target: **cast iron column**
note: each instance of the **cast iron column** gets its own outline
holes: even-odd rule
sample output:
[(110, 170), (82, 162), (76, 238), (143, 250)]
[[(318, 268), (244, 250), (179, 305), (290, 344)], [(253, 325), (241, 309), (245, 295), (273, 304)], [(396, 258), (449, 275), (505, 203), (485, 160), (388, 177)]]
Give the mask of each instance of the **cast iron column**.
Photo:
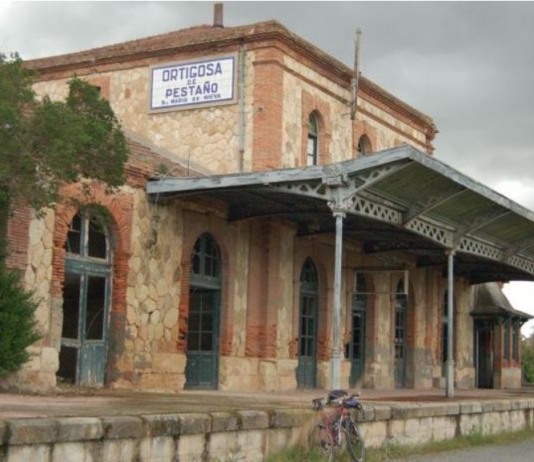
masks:
[(454, 332), (454, 256), (455, 252), (450, 249), (447, 253), (448, 295), (447, 306), (447, 327), (448, 333), (446, 371), (446, 394), (447, 398), (454, 398), (454, 374), (455, 370), (454, 355), (454, 340), (453, 338)]
[(342, 263), (343, 224), (343, 221), (346, 215), (344, 211), (335, 210), (333, 214), (336, 220), (335, 264), (334, 295), (333, 326), (333, 341), (331, 357), (331, 389), (339, 389), (341, 385), (340, 381), (341, 377), (341, 350), (340, 346), (341, 336), (341, 317)]

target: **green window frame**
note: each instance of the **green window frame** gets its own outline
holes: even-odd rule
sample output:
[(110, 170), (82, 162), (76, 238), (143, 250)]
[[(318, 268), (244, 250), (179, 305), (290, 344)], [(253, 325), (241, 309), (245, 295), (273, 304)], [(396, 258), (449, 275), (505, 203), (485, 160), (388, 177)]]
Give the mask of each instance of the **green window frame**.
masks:
[(517, 363), (519, 360), (519, 352), (520, 330), (520, 322), (519, 320), (515, 320), (513, 324), (513, 335), (512, 344), (513, 348), (512, 355), (513, 360)]
[(318, 128), (318, 123), (316, 115), (313, 113), (309, 115), (308, 132), (307, 157), (306, 162), (307, 166), (313, 166), (318, 164), (318, 141), (319, 137)]
[(504, 332), (504, 358), (506, 361), (510, 361), (510, 335), (511, 325), (511, 321), (508, 317), (508, 319), (505, 319), (503, 326)]

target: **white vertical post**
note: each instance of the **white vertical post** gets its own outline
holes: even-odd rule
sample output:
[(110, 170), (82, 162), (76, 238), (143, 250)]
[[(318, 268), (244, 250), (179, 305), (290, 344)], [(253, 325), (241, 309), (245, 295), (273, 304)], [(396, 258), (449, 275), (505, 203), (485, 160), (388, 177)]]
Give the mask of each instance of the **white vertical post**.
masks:
[(448, 333), (446, 371), (446, 394), (447, 398), (454, 398), (454, 374), (455, 370), (454, 353), (453, 345), (454, 345), (454, 288), (454, 251), (450, 249), (447, 253), (448, 294), (447, 307), (447, 327)]
[(333, 331), (333, 341), (331, 357), (331, 389), (339, 389), (341, 385), (341, 327), (341, 317), (342, 263), (343, 224), (345, 213), (340, 211), (334, 211), (333, 214), (336, 220), (335, 264), (334, 287)]

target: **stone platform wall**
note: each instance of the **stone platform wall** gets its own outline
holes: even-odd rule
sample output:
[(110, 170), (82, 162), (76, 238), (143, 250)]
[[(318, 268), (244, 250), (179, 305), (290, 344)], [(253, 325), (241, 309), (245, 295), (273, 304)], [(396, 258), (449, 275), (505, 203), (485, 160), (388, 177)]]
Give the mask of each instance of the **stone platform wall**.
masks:
[[(0, 462), (117, 462), (141, 461), (146, 462), (233, 461), (262, 461), (266, 456), (303, 441), (315, 418), (311, 410), (274, 410), (270, 411), (238, 411), (230, 413), (220, 412), (193, 414), (125, 416), (94, 418), (89, 417), (50, 419), (24, 419), (0, 422)], [(376, 447), (391, 443), (417, 445), (432, 441), (444, 440), (476, 432), (488, 434), (534, 428), (534, 399), (509, 401), (470, 402), (446, 404), (424, 404), (367, 406), (361, 427), (367, 447)]]

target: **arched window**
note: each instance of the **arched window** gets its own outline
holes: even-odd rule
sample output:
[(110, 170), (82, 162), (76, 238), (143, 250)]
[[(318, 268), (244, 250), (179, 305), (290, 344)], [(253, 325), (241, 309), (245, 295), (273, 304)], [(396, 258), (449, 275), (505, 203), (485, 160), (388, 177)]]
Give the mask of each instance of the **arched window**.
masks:
[(318, 276), (316, 268), (312, 260), (308, 258), (302, 267), (300, 279), (301, 284), (300, 291), (299, 339), (299, 353), (297, 372), (297, 381), (299, 388), (313, 388), (316, 386), (317, 364), (318, 300)]
[(316, 292), (318, 287), (318, 280), (317, 271), (315, 265), (309, 257), (305, 262), (305, 263), (302, 269), (301, 276), (301, 282), (309, 291)]
[(88, 210), (84, 210), (75, 215), (70, 225), (65, 244), (66, 257), (65, 268), (65, 278), (63, 284), (63, 319), (59, 369), (58, 373), (59, 379), (78, 385), (103, 384), (106, 366), (106, 354), (108, 341), (111, 267), (111, 246), (103, 217)]
[(319, 137), (317, 116), (312, 112), (309, 117), (308, 134), (307, 157), (307, 166), (317, 165), (318, 161), (318, 139)]
[(213, 238), (205, 232), (197, 241), (193, 250), (191, 271), (193, 275), (197, 276), (220, 279), (221, 275), (221, 259), (219, 247)]
[(371, 144), (369, 139), (366, 135), (362, 135), (359, 140), (357, 145), (358, 155), (360, 155), (364, 156), (371, 153), (372, 149)]
[[(444, 366), (448, 358), (448, 297), (448, 290), (445, 290), (442, 306), (442, 323), (441, 321), (442, 329), (442, 334), (441, 357), (441, 361)], [(443, 369), (443, 373), (445, 373), (445, 369)]]
[(362, 381), (365, 361), (365, 343), (367, 299), (367, 295), (368, 291), (365, 278), (363, 274), (357, 272), (356, 277), (356, 289), (352, 299), (352, 304), (350, 342), (346, 345), (345, 356), (351, 363), (351, 371), (349, 381), (350, 387), (355, 387)]
[(404, 291), (404, 279), (400, 279), (396, 288), (395, 301), (395, 320), (394, 343), (395, 379), (395, 384), (397, 388), (401, 388), (405, 386), (406, 378), (407, 338), (407, 316), (408, 300), (407, 295)]
[(110, 245), (105, 227), (102, 218), (89, 212), (79, 212), (73, 219), (70, 225), (65, 246), (67, 254), (100, 259), (109, 260)]
[(196, 242), (191, 257), (191, 271), (190, 280), (186, 356), (187, 354), (186, 372), (186, 388), (196, 388), (217, 389), (219, 381), (219, 343), (221, 316), (222, 263), (220, 250), (217, 243), (210, 234), (204, 233)]

